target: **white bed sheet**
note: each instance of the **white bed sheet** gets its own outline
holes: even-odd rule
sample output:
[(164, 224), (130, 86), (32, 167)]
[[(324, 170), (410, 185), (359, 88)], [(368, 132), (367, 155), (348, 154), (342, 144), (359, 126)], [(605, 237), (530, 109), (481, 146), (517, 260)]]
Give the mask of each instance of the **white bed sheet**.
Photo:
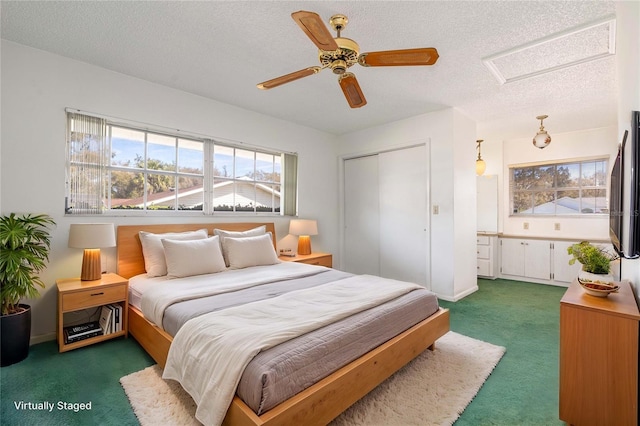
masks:
[(155, 277), (149, 277), (146, 273), (144, 274), (137, 275), (129, 279), (129, 304), (140, 310), (141, 310), (141, 301), (143, 293), (147, 290), (154, 285), (165, 281), (169, 279), (165, 276)]

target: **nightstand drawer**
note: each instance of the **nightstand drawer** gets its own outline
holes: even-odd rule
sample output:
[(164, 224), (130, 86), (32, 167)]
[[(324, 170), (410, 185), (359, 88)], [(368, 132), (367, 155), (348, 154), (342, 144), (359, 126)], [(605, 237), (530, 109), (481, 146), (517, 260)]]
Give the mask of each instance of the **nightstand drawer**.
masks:
[(62, 295), (62, 311), (65, 312), (89, 307), (98, 306), (120, 301), (125, 300), (127, 295), (127, 285), (118, 285), (120, 286), (104, 287), (105, 288), (97, 287), (85, 290)]
[(284, 256), (280, 256), (279, 260), (284, 262), (288, 262), (305, 263), (305, 264), (322, 266), (332, 268), (332, 254), (326, 253), (319, 252), (308, 255), (297, 255), (294, 257)]
[(331, 268), (332, 266), (332, 257), (333, 256), (329, 255), (328, 256), (324, 256), (315, 258), (300, 260), (296, 261), (299, 263), (303, 263), (312, 265), (316, 265), (323, 266)]

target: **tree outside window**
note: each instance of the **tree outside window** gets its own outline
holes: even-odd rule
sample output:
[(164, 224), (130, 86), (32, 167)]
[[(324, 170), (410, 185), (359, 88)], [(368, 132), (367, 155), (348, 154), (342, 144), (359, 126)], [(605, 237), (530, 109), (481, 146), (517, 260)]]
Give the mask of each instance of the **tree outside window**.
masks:
[(511, 215), (564, 215), (587, 214), (608, 214), (607, 201), (608, 159), (600, 159), (539, 165), (510, 167), (510, 183)]

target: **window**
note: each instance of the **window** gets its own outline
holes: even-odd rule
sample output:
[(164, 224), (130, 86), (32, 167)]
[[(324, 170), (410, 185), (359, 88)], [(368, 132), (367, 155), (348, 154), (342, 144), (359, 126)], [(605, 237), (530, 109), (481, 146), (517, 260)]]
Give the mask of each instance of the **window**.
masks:
[[(102, 119), (69, 112), (68, 117), (68, 173), (66, 212), (88, 214), (123, 211), (198, 211), (208, 214), (219, 212), (248, 213), (296, 214), (297, 174), (297, 155), (274, 152), (222, 143), (206, 138), (191, 137), (116, 124)], [(295, 189), (286, 191), (286, 201), (281, 189), (282, 185)]]
[(545, 215), (608, 214), (607, 195), (608, 160), (603, 158), (589, 160), (538, 165), (510, 167), (510, 195), (512, 215)]
[(107, 209), (162, 210), (203, 210), (204, 202), (204, 142), (173, 136), (111, 125), (107, 125), (110, 163), (107, 168), (109, 188), (108, 196), (105, 201)]
[(260, 212), (280, 212), (281, 188), (280, 184), (281, 176), (281, 156), (266, 153), (220, 145), (214, 145), (213, 150), (213, 211)]

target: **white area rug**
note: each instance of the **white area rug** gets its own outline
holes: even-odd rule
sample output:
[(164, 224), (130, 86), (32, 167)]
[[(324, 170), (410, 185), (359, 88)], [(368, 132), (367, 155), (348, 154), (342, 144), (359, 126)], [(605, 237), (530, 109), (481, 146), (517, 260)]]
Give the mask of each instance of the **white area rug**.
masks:
[[(470, 403), (505, 352), (505, 348), (455, 333), (449, 332), (436, 342), (435, 352), (427, 350), (364, 397), (332, 422), (331, 426), (401, 426), (452, 425)], [(200, 424), (194, 417), (195, 403), (176, 381), (164, 381), (161, 377), (162, 370), (156, 365), (121, 378), (120, 381), (142, 426), (153, 425), (196, 425)]]

